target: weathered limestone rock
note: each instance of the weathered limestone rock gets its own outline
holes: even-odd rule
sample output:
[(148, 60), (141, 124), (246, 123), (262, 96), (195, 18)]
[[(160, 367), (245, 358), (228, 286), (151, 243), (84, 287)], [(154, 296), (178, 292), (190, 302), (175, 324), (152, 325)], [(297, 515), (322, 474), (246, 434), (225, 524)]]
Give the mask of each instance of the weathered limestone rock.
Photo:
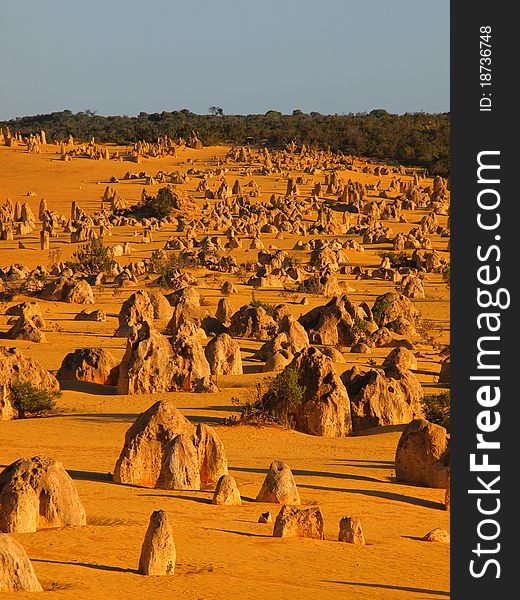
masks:
[(426, 534), (421, 540), (424, 541), (429, 542), (446, 543), (450, 543), (450, 537), (449, 533), (445, 530), (441, 528), (435, 528)]
[[(202, 320), (207, 316), (208, 311), (200, 305), (200, 296), (194, 287), (189, 286), (182, 289), (175, 293), (168, 296), (169, 301), (173, 307), (172, 316), (165, 329), (165, 333), (177, 337), (184, 326), (193, 326), (199, 330)], [(202, 332), (202, 340), (204, 335)]]
[(218, 303), (216, 312), (215, 317), (224, 325), (228, 326), (234, 313), (234, 309), (231, 302), (226, 298), (221, 298)]
[(79, 313), (75, 314), (74, 320), (83, 321), (106, 322), (107, 318), (106, 314), (100, 309), (89, 312), (84, 310)]
[(169, 340), (156, 331), (146, 320), (134, 331), (127, 341), (127, 347), (120, 366), (117, 386), (119, 394), (137, 394), (179, 390), (200, 392), (216, 390), (211, 381), (211, 373), (200, 340), (188, 324), (180, 331), (176, 337)]
[(320, 509), (316, 506), (306, 509), (284, 505), (277, 516), (273, 530), (273, 537), (291, 537), (310, 538), (320, 540), (324, 540), (323, 519)]
[(409, 423), (400, 437), (396, 451), (395, 463), (396, 481), (421, 485), (427, 487), (446, 489), (447, 485), (449, 458), (449, 449), (446, 429), (423, 419), (417, 419)]
[(272, 523), (273, 521), (271, 513), (268, 511), (261, 513), (258, 520), (259, 523)]
[(207, 360), (209, 364), (212, 375), (217, 377), (221, 375), (240, 375), (243, 373), (241, 356), (239, 344), (226, 333), (220, 333), (210, 340), (207, 345), (204, 352)]
[(118, 365), (118, 361), (112, 353), (102, 348), (80, 348), (66, 355), (56, 375), (57, 379), (61, 381), (84, 381), (104, 385), (116, 386), (117, 384), (119, 370)]
[(229, 295), (238, 293), (238, 291), (235, 286), (231, 281), (225, 281), (222, 286), (221, 289), (221, 293), (225, 296), (229, 296)]
[(357, 308), (348, 296), (334, 296), (326, 305), (316, 307), (300, 317), (298, 320), (303, 326), (308, 334), (310, 342), (314, 344), (335, 346), (339, 344), (346, 346), (352, 346), (360, 340), (363, 332), (358, 328), (354, 327), (354, 318), (357, 317), (362, 319)]
[(173, 353), (172, 376), (173, 386), (170, 390), (179, 390), (193, 392), (201, 392), (216, 391), (216, 388), (211, 381), (211, 373), (210, 366), (207, 360), (200, 340), (199, 331), (192, 323), (187, 323), (180, 328), (176, 336), (170, 338)]
[(60, 277), (59, 279), (46, 285), (42, 292), (41, 297), (46, 300), (59, 301), (70, 303), (83, 304), (94, 304), (95, 301), (92, 288), (88, 282), (84, 280), (72, 280), (65, 277)]
[(154, 308), (147, 293), (140, 290), (131, 295), (123, 304), (118, 316), (119, 326), (113, 336), (126, 338), (133, 334), (136, 328), (145, 321), (153, 326), (154, 314)]
[(230, 332), (233, 337), (241, 337), (260, 340), (270, 338), (276, 330), (277, 326), (273, 318), (269, 316), (263, 307), (256, 307), (244, 305), (231, 317)]
[(204, 424), (198, 423), (195, 436), (196, 442), (196, 446), (198, 450), (201, 486), (205, 487), (210, 484), (218, 482), (219, 478), (223, 475), (228, 475), (228, 469), (227, 460), (223, 444), (213, 428)]
[(232, 506), (241, 505), (241, 496), (234, 477), (227, 475), (222, 475), (218, 481), (212, 500), (212, 503), (218, 505), (230, 505)]
[(450, 385), (450, 368), (451, 364), (450, 357), (448, 357), (442, 362), (441, 366), (438, 382), (446, 385)]
[(20, 459), (4, 469), (0, 475), (0, 531), (8, 533), (22, 533), (33, 532), (39, 529), (69, 526), (84, 526), (86, 522), (85, 510), (80, 500), (73, 482), (61, 463), (47, 457), (36, 456), (29, 459)]
[(263, 372), (277, 372), (282, 371), (291, 363), (294, 358), (293, 354), (290, 353), (286, 350), (282, 349), (275, 352), (265, 363), (262, 369)]
[(362, 372), (356, 367), (344, 373), (342, 377), (350, 396), (353, 428), (357, 431), (374, 427), (407, 423), (418, 416), (422, 416), (422, 408), (420, 402), (423, 395), (422, 387), (415, 375), (409, 370), (389, 365), (386, 370), (372, 369), (366, 372)]
[(201, 485), (198, 450), (194, 443), (194, 436), (186, 434), (179, 434), (168, 447), (166, 451), (159, 478), (155, 487), (162, 489), (181, 490), (197, 490), (201, 489)]
[(6, 310), (6, 315), (21, 317), (25, 319), (33, 321), (36, 327), (42, 329), (46, 326), (40, 306), (36, 301), (29, 301), (12, 306)]
[(415, 370), (417, 369), (417, 360), (414, 354), (406, 348), (402, 347), (397, 347), (392, 350), (383, 362), (382, 367), (389, 367), (394, 366), (402, 369)]
[(8, 535), (4, 534), (0, 534), (0, 592), (41, 592), (43, 589), (38, 580), (30, 560), (22, 546), (15, 540)]
[(163, 392), (175, 389), (173, 367), (174, 353), (170, 343), (167, 338), (163, 336), (151, 327), (148, 322), (142, 322), (135, 335), (127, 339), (127, 347), (119, 368), (117, 386), (119, 394), (139, 394)]
[(151, 406), (148, 410), (141, 414), (126, 433), (124, 446), (116, 463), (114, 471), (114, 481), (121, 483), (150, 487), (155, 487), (160, 474), (166, 451), (171, 442), (180, 434), (192, 435), (196, 428), (185, 418), (170, 400), (162, 400)]
[(173, 309), (171, 305), (165, 296), (160, 292), (156, 290), (150, 290), (145, 293), (147, 293), (151, 304), (153, 308), (153, 315), (154, 319), (161, 320), (170, 319), (173, 313)]
[(162, 401), (155, 404), (138, 418), (126, 434), (124, 447), (114, 469), (114, 481), (131, 484), (164, 489), (200, 489), (217, 482), (220, 477), (228, 474), (227, 461), (222, 442), (212, 428), (203, 424), (198, 424), (196, 428), (168, 401)]
[(176, 551), (174, 542), (173, 533), (168, 518), (167, 513), (163, 510), (159, 510), (152, 513), (142, 546), (138, 570), (140, 574), (160, 576), (169, 575), (173, 575), (175, 570)]
[(255, 353), (255, 358), (266, 361), (270, 359), (278, 350), (285, 350), (289, 354), (295, 354), (309, 347), (309, 339), (304, 327), (291, 315), (284, 315), (279, 321), (277, 334), (270, 340), (264, 343), (262, 347)]
[(290, 467), (285, 463), (279, 460), (275, 460), (271, 465), (260, 490), (256, 498), (256, 502), (264, 502), (281, 504), (300, 505), (300, 496)]
[(23, 317), (18, 318), (12, 327), (6, 334), (7, 339), (18, 340), (28, 341), (36, 343), (43, 343), (47, 341), (46, 335), (36, 324), (34, 320)]
[(295, 369), (298, 373), (299, 385), (304, 387), (304, 398), (298, 405), (283, 407), (294, 422), (296, 429), (310, 434), (331, 437), (346, 436), (352, 429), (349, 395), (331, 359), (325, 356), (316, 348), (311, 347), (304, 350), (297, 355), (286, 369)]
[(418, 314), (417, 310), (405, 295), (394, 292), (388, 292), (376, 298), (372, 310), (376, 323), (381, 327), (385, 326), (400, 317), (407, 320), (414, 328), (416, 324), (415, 320)]
[(365, 540), (361, 524), (361, 521), (359, 517), (353, 517), (347, 516), (340, 519), (338, 541), (359, 545), (365, 545)]
[(401, 285), (402, 292), (407, 298), (420, 299), (425, 298), (425, 293), (423, 283), (421, 278), (409, 275), (402, 280)]

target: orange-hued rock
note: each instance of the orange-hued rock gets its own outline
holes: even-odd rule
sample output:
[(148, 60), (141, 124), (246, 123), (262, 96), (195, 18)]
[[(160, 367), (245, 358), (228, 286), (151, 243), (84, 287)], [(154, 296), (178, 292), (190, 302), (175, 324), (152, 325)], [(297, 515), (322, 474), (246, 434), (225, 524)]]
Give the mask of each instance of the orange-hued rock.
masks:
[(226, 333), (220, 333), (210, 340), (206, 346), (204, 353), (209, 364), (212, 375), (217, 377), (221, 375), (242, 375), (242, 362), (239, 344), (235, 341)]
[(429, 487), (446, 489), (448, 480), (449, 454), (448, 439), (446, 429), (438, 425), (431, 423), (424, 419), (416, 419), (407, 425), (400, 438), (397, 446), (395, 458), (395, 469), (397, 481), (417, 484)]
[(270, 466), (261, 488), (256, 497), (256, 502), (264, 502), (281, 504), (296, 505), (300, 505), (300, 496), (290, 467), (282, 461), (276, 460)]
[(201, 423), (195, 427), (176, 409), (172, 402), (164, 400), (155, 404), (139, 416), (133, 425), (127, 432), (124, 445), (114, 470), (114, 482), (166, 489), (200, 489), (217, 482), (221, 475), (228, 475), (227, 461), (223, 443), (211, 427)]
[(175, 571), (176, 552), (172, 529), (169, 522), (167, 513), (163, 510), (159, 510), (152, 513), (142, 546), (138, 570), (141, 575), (153, 575), (158, 576), (173, 575)]
[(317, 506), (305, 509), (298, 507), (284, 505), (277, 516), (275, 522), (273, 530), (273, 537), (284, 537), (310, 538), (320, 540), (324, 540), (323, 518), (320, 510)]
[(229, 505), (233, 506), (242, 504), (240, 493), (234, 477), (227, 475), (222, 475), (219, 479), (212, 499), (212, 503), (218, 505)]
[(105, 385), (109, 385), (113, 386), (117, 384), (118, 374), (118, 361), (112, 353), (102, 348), (80, 348), (66, 355), (56, 375), (58, 381), (83, 381)]
[(119, 312), (118, 318), (119, 324), (118, 328), (114, 334), (115, 337), (122, 337), (126, 338), (134, 334), (136, 330), (143, 322), (147, 322), (151, 326), (153, 325), (154, 315), (154, 308), (146, 291), (140, 290), (131, 295), (123, 304)]
[[(295, 369), (298, 374), (299, 385), (303, 387), (303, 397), (302, 402), (295, 406), (288, 405), (283, 407), (294, 421), (296, 429), (310, 434), (331, 437), (346, 436), (352, 429), (349, 395), (335, 368), (333, 361), (314, 347), (305, 349), (295, 356), (286, 369)], [(282, 405), (285, 400), (281, 399)]]
[(346, 516), (341, 519), (339, 525), (338, 541), (349, 543), (356, 545), (366, 545), (360, 518), (358, 517), (354, 517)]
[(3, 470), (0, 474), (0, 531), (7, 533), (26, 533), (47, 528), (70, 526), (82, 526), (86, 524), (85, 510), (79, 498), (75, 485), (61, 463), (46, 457), (36, 456), (30, 459), (20, 459)]
[(41, 592), (43, 589), (38, 580), (30, 560), (21, 544), (6, 534), (0, 534), (0, 592)]
[(179, 411), (171, 400), (162, 400), (151, 406), (148, 410), (141, 414), (127, 432), (123, 448), (114, 468), (114, 481), (121, 483), (150, 487), (155, 487), (160, 474), (168, 446), (180, 434), (194, 435), (195, 428)]
[(352, 421), (354, 430), (359, 431), (377, 426), (392, 425), (407, 423), (414, 418), (422, 416), (422, 407), (420, 401), (423, 396), (422, 386), (416, 376), (408, 369), (393, 365), (387, 365), (384, 370), (374, 369), (364, 372), (355, 367), (342, 375), (351, 400)]

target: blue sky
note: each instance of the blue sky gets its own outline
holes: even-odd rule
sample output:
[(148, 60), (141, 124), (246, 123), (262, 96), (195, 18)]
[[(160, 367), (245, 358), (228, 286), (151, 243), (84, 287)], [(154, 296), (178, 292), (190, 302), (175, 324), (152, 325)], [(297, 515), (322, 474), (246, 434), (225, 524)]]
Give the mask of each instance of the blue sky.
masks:
[(419, 111), (444, 112), (449, 110), (449, 0), (259, 0), (255, 2), (248, 0), (10, 0), (1, 4), (0, 61), (2, 82), (0, 86), (0, 119), (67, 109), (75, 112), (89, 109), (105, 115), (168, 111), (187, 108), (196, 113), (206, 113), (210, 105), (221, 106), (226, 114), (263, 113), (271, 109), (287, 113), (295, 109), (328, 113), (362, 112), (381, 107), (396, 113)]

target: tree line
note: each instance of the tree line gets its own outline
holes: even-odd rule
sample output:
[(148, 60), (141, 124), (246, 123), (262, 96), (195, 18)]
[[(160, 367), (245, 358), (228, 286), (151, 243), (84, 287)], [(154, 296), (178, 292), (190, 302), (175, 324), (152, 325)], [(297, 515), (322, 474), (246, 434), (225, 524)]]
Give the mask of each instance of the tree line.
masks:
[(186, 109), (171, 112), (151, 113), (142, 112), (136, 116), (101, 116), (90, 110), (76, 113), (67, 110), (40, 115), (19, 117), (8, 121), (0, 122), (1, 126), (26, 135), (44, 129), (49, 140), (66, 140), (71, 133), (77, 141), (88, 141), (93, 137), (100, 143), (130, 144), (138, 140), (154, 141), (160, 136), (180, 137), (187, 138), (191, 130), (195, 130), (204, 145), (228, 143), (243, 145), (247, 144), (280, 147), (293, 140), (299, 145), (305, 144), (314, 148), (327, 149), (384, 160), (394, 161), (404, 165), (426, 167), (431, 174), (450, 175), (450, 113), (407, 113), (399, 116), (380, 109), (365, 113), (336, 114), (306, 113), (296, 109), (289, 115), (272, 110), (264, 114), (226, 115), (220, 107), (211, 107), (210, 114), (204, 115), (193, 113)]

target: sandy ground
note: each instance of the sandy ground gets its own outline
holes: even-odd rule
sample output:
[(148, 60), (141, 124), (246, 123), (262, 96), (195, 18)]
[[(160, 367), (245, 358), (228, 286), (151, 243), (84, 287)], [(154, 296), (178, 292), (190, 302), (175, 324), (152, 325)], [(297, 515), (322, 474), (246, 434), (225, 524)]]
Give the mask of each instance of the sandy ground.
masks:
[[(3, 467), (23, 456), (48, 455), (62, 461), (75, 482), (88, 515), (87, 527), (48, 530), (13, 536), (25, 546), (45, 591), (42, 597), (61, 599), (110, 599), (179, 597), (191, 599), (268, 598), (423, 599), (449, 598), (449, 545), (423, 542), (418, 539), (435, 527), (449, 528), (449, 514), (443, 510), (444, 491), (397, 484), (394, 479), (394, 454), (402, 427), (383, 428), (340, 439), (321, 438), (273, 427), (223, 426), (220, 419), (233, 412), (232, 396), (245, 397), (249, 388), (265, 376), (249, 358), (260, 343), (244, 340), (242, 346), (245, 375), (221, 377), (219, 394), (176, 393), (145, 396), (117, 396), (111, 387), (78, 384), (64, 391), (56, 413), (43, 418), (0, 422), (0, 463)], [(192, 421), (213, 424), (225, 445), (231, 474), (236, 478), (244, 501), (241, 507), (212, 506), (211, 491), (175, 492), (115, 485), (110, 478), (127, 430), (139, 413), (166, 396)], [(182, 150), (178, 157), (145, 160), (140, 164), (82, 159), (65, 162), (57, 160), (56, 147), (48, 146), (41, 155), (28, 155), (22, 148), (0, 148), (0, 204), (7, 198), (29, 204), (37, 215), (40, 198), (46, 197), (49, 208), (68, 215), (72, 199), (88, 212), (100, 209), (101, 196), (111, 176), (122, 177), (127, 171), (154, 174), (160, 170), (215, 167), (214, 157), (224, 157), (227, 147), (207, 148), (201, 151)], [(80, 347), (105, 347), (122, 356), (125, 341), (112, 337), (122, 301), (139, 287), (120, 290), (107, 286), (95, 290), (96, 304), (87, 309), (102, 308), (108, 315), (107, 323), (82, 323), (71, 320), (82, 307), (63, 303), (39, 301), (47, 323), (47, 344), (1, 341), (9, 346), (16, 346), (54, 372), (67, 352)], [(291, 465), (304, 505), (319, 505), (325, 519), (325, 541), (271, 538), (272, 524), (258, 524), (259, 514), (268, 509), (276, 516), (277, 506), (253, 502), (271, 460), (282, 459)], [(424, 332), (432, 337), (418, 346), (418, 376), (428, 394), (443, 390), (436, 381), (440, 366), (439, 345), (449, 344), (449, 291), (438, 275), (429, 274), (425, 284), (426, 299), (414, 302), (421, 312)], [(176, 574), (171, 577), (143, 577), (136, 572), (141, 544), (152, 510), (166, 509), (173, 526), (177, 551)], [(18, 241), (0, 241), (0, 266), (18, 262), (31, 266), (51, 264), (53, 258), (69, 259), (76, 247), (65, 237), (51, 241), (51, 252), (40, 250), (37, 231), (23, 238), (24, 249), (19, 249)], [(251, 300), (251, 289), (229, 275), (198, 272), (198, 289), (211, 313), (216, 309), (221, 281), (232, 278), (240, 291), (231, 300), (236, 309)], [(121, 262), (147, 256), (162, 246), (172, 231), (154, 232), (154, 243), (142, 244), (133, 231), (118, 228), (108, 242), (131, 241), (135, 252)], [(339, 519), (347, 514), (361, 516), (367, 543), (363, 548), (337, 542)], [(340, 278), (354, 288), (353, 300), (372, 303), (377, 295), (395, 289), (389, 281)], [(309, 297), (309, 306), (298, 305), (301, 295), (292, 296), (275, 290), (259, 290), (256, 298), (272, 303), (289, 302), (295, 317), (326, 301), (323, 297)], [(255, 177), (264, 200), (285, 190), (285, 180), (281, 176)], [(389, 245), (366, 246), (366, 254), (348, 253), (354, 265), (377, 266), (381, 258), (375, 253), (390, 249)], [(369, 356), (349, 354), (337, 368), (341, 372), (354, 364), (368, 366), (368, 359), (380, 364), (390, 350), (379, 349)], [(128, 181), (114, 186), (128, 202), (139, 200), (143, 182)], [(426, 212), (407, 213), (409, 224), (389, 223), (395, 233), (409, 230)], [(265, 244), (290, 250), (297, 238), (291, 235), (280, 241), (262, 235)], [(200, 203), (203, 195), (194, 192), (199, 179), (181, 185)], [(8, 329), (5, 310), (13, 303), (0, 305), (0, 333)], [(241, 175), (239, 169), (225, 175), (231, 184), (238, 176), (243, 184), (253, 177)], [(237, 255), (238, 262), (255, 258), (256, 251), (241, 250)], [(373, 176), (350, 172), (344, 176), (363, 181), (376, 180)], [(434, 248), (444, 252), (448, 241), (433, 235)], [(20, 593), (11, 595), (19, 599), (35, 595)], [(152, 193), (161, 186), (147, 187)], [(304, 195), (310, 186), (301, 186)]]

